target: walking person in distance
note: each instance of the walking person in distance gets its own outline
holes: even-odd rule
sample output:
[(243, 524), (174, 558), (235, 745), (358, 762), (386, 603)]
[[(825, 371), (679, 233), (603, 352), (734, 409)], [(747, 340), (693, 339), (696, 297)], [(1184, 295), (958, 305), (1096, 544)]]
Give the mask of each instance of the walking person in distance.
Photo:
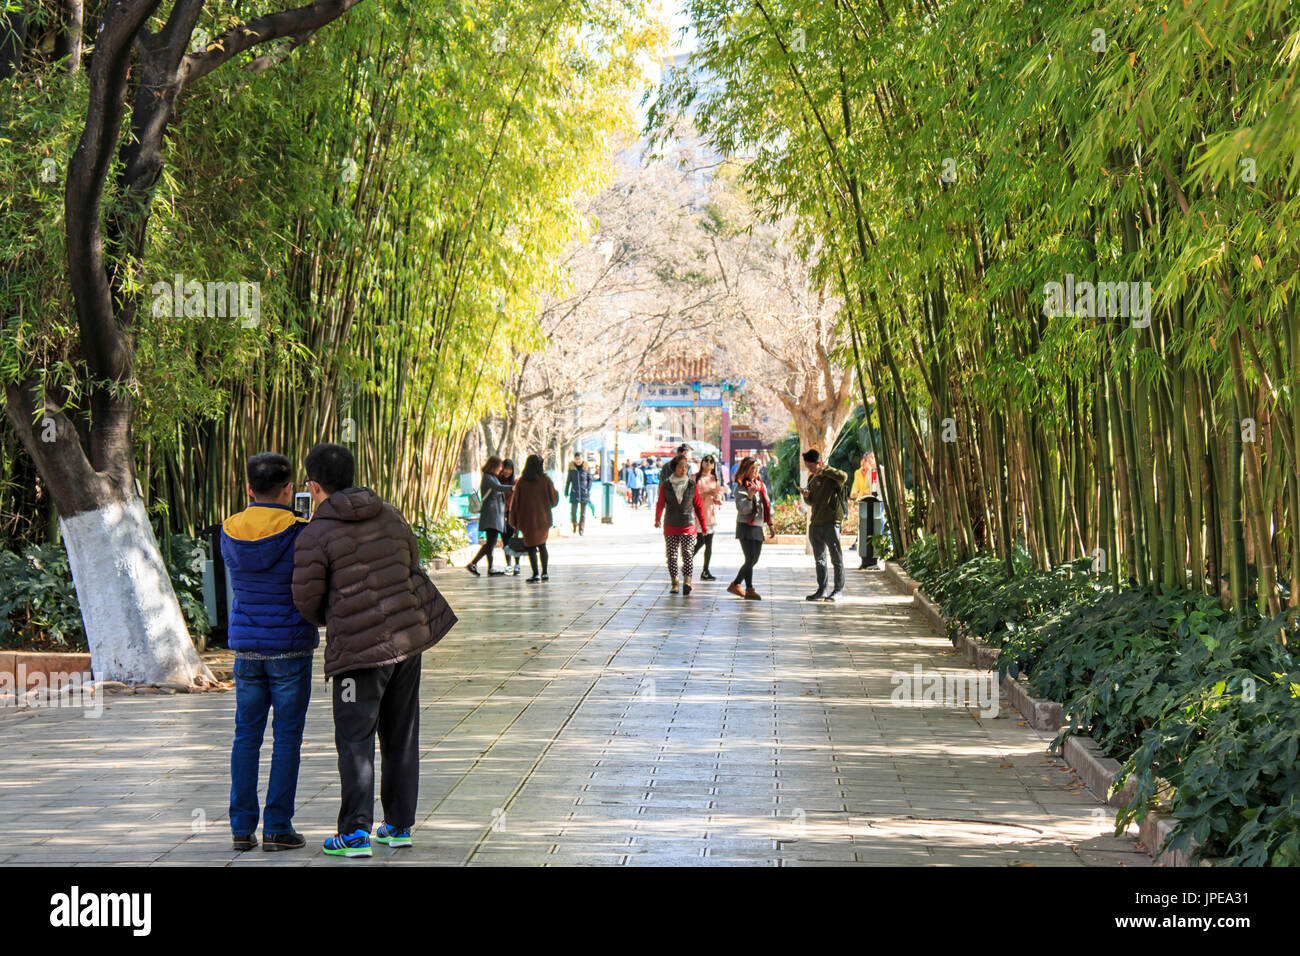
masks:
[[(552, 510), (559, 502), (559, 493), (544, 469), (544, 462), (539, 454), (528, 455), (520, 480), (515, 484), (509, 514), (509, 523), (518, 529), (528, 553), (532, 575), (527, 581), (531, 583), (548, 580), (548, 553), (546, 544), (552, 522)], [(539, 577), (538, 558), (541, 562)]]
[(708, 530), (706, 534), (702, 528), (697, 535), (694, 547), (694, 553), (704, 550), (703, 566), (700, 576), (700, 581), (710, 581), (715, 580), (709, 569), (711, 559), (716, 518), (718, 511), (724, 500), (724, 488), (717, 474), (717, 458), (710, 453), (702, 458), (699, 467), (699, 471), (695, 479), (703, 507), (704, 522)]
[(751, 600), (761, 600), (753, 585), (753, 571), (759, 559), (764, 541), (764, 525), (769, 536), (774, 536), (773, 521), (770, 499), (759, 475), (758, 463), (753, 457), (746, 457), (735, 471), (732, 488), (737, 510), (736, 535), (744, 556), (744, 563), (727, 590), (731, 594)]
[(669, 478), (661, 482), (656, 510), (655, 528), (663, 527), (665, 541), (667, 565), (671, 582), (670, 593), (679, 593), (678, 558), (680, 553), (682, 577), (680, 581), (681, 594), (691, 594), (695, 538), (697, 533), (709, 533), (696, 481), (688, 475), (689, 462), (685, 454), (679, 454), (670, 464)]
[(570, 503), (571, 524), (575, 535), (581, 535), (585, 533), (586, 508), (590, 501), (592, 477), (580, 455), (575, 454), (572, 464), (568, 472), (565, 485), (565, 494)]
[(493, 555), (498, 537), (504, 537), (507, 525), (505, 519), (507, 487), (498, 479), (503, 465), (500, 457), (493, 455), (488, 458), (481, 471), (480, 490), (481, 508), (478, 527), (485, 535), (485, 542), (465, 568), (472, 574), (479, 576), (477, 565), (480, 558), (486, 557), (489, 576), (504, 575), (506, 571), (493, 571)]

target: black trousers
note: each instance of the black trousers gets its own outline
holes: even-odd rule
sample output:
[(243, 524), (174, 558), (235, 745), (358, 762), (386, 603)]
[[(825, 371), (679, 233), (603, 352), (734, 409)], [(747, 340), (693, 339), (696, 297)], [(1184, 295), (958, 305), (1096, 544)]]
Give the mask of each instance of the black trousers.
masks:
[(373, 828), (375, 739), (377, 732), (381, 753), (381, 802), (385, 822), (396, 828), (410, 828), (415, 821), (419, 776), (419, 692), (421, 654), (396, 664), (344, 673), (333, 679), (333, 711), (341, 788), (341, 807), (337, 823), (340, 835)]
[(740, 543), (745, 560), (733, 583), (738, 584), (743, 582), (747, 588), (752, 588), (753, 570), (759, 559), (763, 545), (763, 541), (758, 539), (740, 539)]
[(498, 537), (502, 533), (495, 529), (484, 529), (485, 541), (470, 563), (472, 565), (476, 565), (481, 558), (486, 557), (489, 570), (491, 570), (493, 559), (493, 554)]
[(694, 551), (697, 555), (702, 547), (705, 551), (703, 562), (703, 571), (708, 572), (712, 553), (713, 537), (713, 533), (707, 534), (697, 534)]
[(540, 552), (541, 564), (541, 571), (544, 575), (548, 570), (548, 560), (549, 556), (546, 543), (533, 546), (528, 546), (527, 550), (530, 562), (530, 567), (533, 575), (538, 575), (538, 555)]

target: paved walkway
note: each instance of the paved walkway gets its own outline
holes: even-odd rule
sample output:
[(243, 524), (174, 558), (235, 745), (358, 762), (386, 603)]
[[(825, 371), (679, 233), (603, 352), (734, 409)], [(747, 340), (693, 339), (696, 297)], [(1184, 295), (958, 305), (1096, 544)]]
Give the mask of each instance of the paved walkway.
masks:
[(234, 694), (112, 697), (98, 720), (70, 710), (0, 711), (0, 864), (407, 865), (727, 864), (732, 865), (1150, 865), (1131, 838), (1112, 839), (1106, 814), (1062, 762), (1044, 755), (1050, 736), (1029, 729), (1007, 705), (995, 719), (964, 706), (904, 707), (890, 702), (894, 673), (966, 671), (948, 642), (929, 629), (880, 575), (850, 570), (847, 599), (836, 605), (803, 601), (812, 584), (811, 559), (799, 548), (765, 548), (755, 584), (766, 600), (744, 603), (723, 590), (741, 557), (734, 540), (719, 537), (713, 566), (721, 581), (700, 584), (690, 598), (669, 594), (661, 544), (645, 511), (621, 515), (618, 526), (589, 526), (586, 538), (553, 542), (550, 584), (528, 586), (522, 577), (473, 578), (459, 568), (436, 575), (462, 622), (424, 661), (420, 813), (413, 850), (376, 849), (372, 860), (337, 861), (320, 853), (320, 841), (334, 831), (338, 793), (327, 686), (316, 682), (309, 714), (295, 824), (310, 840), (306, 852), (234, 854), (228, 846), (228, 765)]

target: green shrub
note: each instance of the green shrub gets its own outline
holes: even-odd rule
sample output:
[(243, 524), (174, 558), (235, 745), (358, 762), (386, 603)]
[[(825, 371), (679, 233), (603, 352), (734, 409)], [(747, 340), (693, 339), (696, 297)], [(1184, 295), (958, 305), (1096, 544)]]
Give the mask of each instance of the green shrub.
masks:
[(17, 647), (41, 639), (47, 639), (71, 649), (85, 649), (86, 643), (82, 621), (65, 551), (62, 547), (53, 545), (30, 545), (21, 555), (10, 551), (0, 551), (0, 646)]
[(1228, 619), (1214, 598), (1198, 593), (1135, 590), (1107, 594), (1104, 598), (1061, 618), (1049, 631), (1028, 676), (1034, 693), (1063, 702), (1068, 721), (1060, 734), (1088, 733), (1109, 753), (1125, 756), (1133, 751), (1142, 732), (1157, 723), (1165, 696), (1180, 678), (1175, 675), (1180, 650), (1210, 636)]
[(1030, 568), (1026, 554), (1014, 555), (1015, 574), (1009, 577), (1004, 563), (985, 553), (953, 569), (941, 568), (936, 540), (926, 536), (909, 548), (903, 565), (941, 609), (951, 628), (964, 628), (984, 641), (1001, 644), (1000, 673), (1025, 672), (1034, 695), (1062, 701), (1066, 722), (1052, 747), (1071, 734), (1086, 733), (1124, 764), (1115, 786), (1133, 777), (1135, 794), (1119, 815), (1118, 826), (1140, 819), (1162, 800), (1178, 823), (1166, 846), (1177, 850), (1198, 842), (1201, 855), (1220, 856), (1230, 865), (1300, 865), (1300, 671), (1289, 645), (1276, 640), (1280, 628), (1300, 637), (1285, 616), (1251, 627), (1222, 609), (1216, 598), (1198, 592), (1150, 589), (1114, 590), (1094, 583), (1086, 560), (1044, 572)]
[(904, 564), (910, 574), (939, 607), (951, 631), (962, 630), (993, 646), (1016, 642), (1021, 634), (1030, 633), (1054, 616), (1088, 601), (1095, 593), (1096, 585), (1089, 575), (1090, 564), (1086, 559), (1042, 572), (1029, 565), (1026, 555), (1017, 555), (1015, 576), (1009, 578), (1005, 562), (992, 553), (982, 552), (967, 562), (947, 571), (940, 569), (936, 541), (929, 537), (916, 542), (907, 553)]
[(192, 635), (204, 635), (210, 632), (211, 625), (208, 619), (203, 597), (202, 562), (207, 556), (207, 544), (202, 540), (175, 533), (170, 539), (170, 547), (164, 557), (175, 594)]
[(414, 524), (412, 529), (415, 534), (422, 562), (429, 561), (436, 555), (444, 555), (470, 544), (465, 523), (462, 519), (449, 513), (445, 513), (429, 521)]
[(1152, 687), (1154, 701), (1147, 705), (1141, 741), (1122, 769), (1117, 785), (1132, 774), (1136, 784), (1134, 796), (1121, 812), (1118, 825), (1143, 818), (1166, 785), (1169, 789), (1168, 808), (1178, 823), (1166, 846), (1182, 850), (1197, 840), (1201, 856), (1222, 856), (1227, 865), (1300, 865), (1300, 769), (1296, 765), (1300, 739), (1300, 672), (1293, 652), (1273, 639), (1283, 622), (1282, 616), (1244, 633), (1235, 620), (1224, 618), (1213, 628), (1186, 634), (1166, 660), (1160, 677), (1169, 683)]
[[(0, 646), (16, 648), (42, 641), (50, 641), (71, 650), (87, 650), (84, 627), (66, 553), (62, 545), (31, 545), (21, 554), (0, 550)], [(210, 628), (202, 598), (202, 556), (205, 551), (203, 541), (176, 534), (171, 540), (165, 561), (180, 607), (192, 634), (207, 634)]]

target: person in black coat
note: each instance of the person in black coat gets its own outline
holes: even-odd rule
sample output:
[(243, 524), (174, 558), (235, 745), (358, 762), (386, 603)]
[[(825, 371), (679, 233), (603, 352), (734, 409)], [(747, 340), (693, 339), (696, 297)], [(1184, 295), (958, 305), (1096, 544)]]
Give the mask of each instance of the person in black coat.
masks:
[(571, 519), (574, 534), (580, 535), (585, 533), (586, 508), (590, 501), (592, 478), (591, 473), (587, 470), (585, 461), (576, 454), (566, 479), (565, 492), (571, 504)]

